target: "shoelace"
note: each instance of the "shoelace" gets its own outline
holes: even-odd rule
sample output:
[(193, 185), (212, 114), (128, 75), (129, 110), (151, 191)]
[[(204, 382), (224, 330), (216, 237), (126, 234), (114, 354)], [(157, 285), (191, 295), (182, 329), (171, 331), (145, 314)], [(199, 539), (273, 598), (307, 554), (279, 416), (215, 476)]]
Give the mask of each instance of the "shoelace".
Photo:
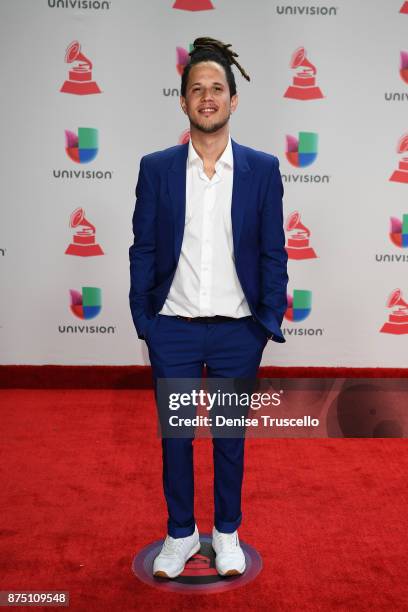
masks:
[(171, 536), (167, 536), (164, 542), (164, 545), (161, 554), (168, 555), (173, 555), (178, 553), (183, 548), (184, 538), (172, 538)]
[(238, 541), (236, 533), (232, 533), (224, 534), (217, 533), (216, 536), (217, 544), (219, 544), (220, 548), (223, 552), (232, 551), (236, 550), (238, 543)]

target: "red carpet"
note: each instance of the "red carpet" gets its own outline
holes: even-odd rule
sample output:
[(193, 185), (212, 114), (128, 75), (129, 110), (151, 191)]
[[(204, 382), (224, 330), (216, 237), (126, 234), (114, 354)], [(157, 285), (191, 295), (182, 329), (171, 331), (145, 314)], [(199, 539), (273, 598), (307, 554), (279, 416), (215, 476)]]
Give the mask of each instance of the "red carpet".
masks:
[[(80, 366), (44, 365), (40, 366), (22, 365), (0, 365), (0, 388), (21, 388), (56, 389), (69, 388), (124, 389), (147, 388), (152, 387), (152, 375), (150, 366), (133, 365), (125, 366)], [(407, 368), (361, 368), (339, 367), (290, 367), (264, 366), (259, 369), (259, 377), (268, 378), (407, 378), (408, 372)]]
[[(165, 512), (161, 489), (160, 442), (156, 435), (152, 390), (4, 390), (0, 392), (2, 424), (1, 483), (1, 567), (0, 590), (70, 590), (72, 611), (100, 611), (220, 609), (229, 610), (291, 610), (397, 611), (408, 610), (407, 491), (408, 451), (406, 440), (391, 439), (337, 440), (248, 440), (246, 450), (246, 476), (244, 488), (242, 539), (255, 546), (263, 557), (264, 569), (253, 583), (227, 593), (201, 596), (164, 593), (139, 582), (130, 571), (134, 553), (165, 532)], [(196, 513), (200, 530), (208, 533), (212, 527), (211, 441), (201, 439), (195, 443), (197, 496)]]

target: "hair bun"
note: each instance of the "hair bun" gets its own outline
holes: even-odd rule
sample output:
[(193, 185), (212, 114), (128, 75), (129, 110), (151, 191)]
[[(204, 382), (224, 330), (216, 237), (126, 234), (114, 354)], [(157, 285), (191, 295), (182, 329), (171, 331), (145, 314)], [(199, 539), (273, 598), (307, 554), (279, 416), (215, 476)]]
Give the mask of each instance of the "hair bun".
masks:
[(193, 50), (189, 53), (192, 58), (199, 50), (206, 50), (218, 52), (225, 58), (230, 65), (236, 65), (242, 75), (246, 80), (250, 81), (250, 77), (237, 61), (235, 58), (239, 55), (231, 49), (230, 50), (231, 44), (226, 44), (219, 40), (208, 37), (199, 37), (193, 41)]

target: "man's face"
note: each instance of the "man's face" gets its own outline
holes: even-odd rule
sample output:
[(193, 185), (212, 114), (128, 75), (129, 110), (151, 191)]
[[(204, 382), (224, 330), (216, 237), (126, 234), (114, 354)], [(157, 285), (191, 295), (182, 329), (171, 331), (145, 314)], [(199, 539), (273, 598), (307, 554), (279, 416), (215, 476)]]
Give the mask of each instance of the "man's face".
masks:
[(207, 61), (194, 65), (189, 73), (186, 91), (186, 97), (181, 96), (180, 101), (183, 110), (187, 115), (192, 126), (205, 133), (215, 133), (227, 124), (231, 113), (235, 111), (239, 100), (237, 95), (230, 97), (230, 92), (224, 69), (217, 62)]

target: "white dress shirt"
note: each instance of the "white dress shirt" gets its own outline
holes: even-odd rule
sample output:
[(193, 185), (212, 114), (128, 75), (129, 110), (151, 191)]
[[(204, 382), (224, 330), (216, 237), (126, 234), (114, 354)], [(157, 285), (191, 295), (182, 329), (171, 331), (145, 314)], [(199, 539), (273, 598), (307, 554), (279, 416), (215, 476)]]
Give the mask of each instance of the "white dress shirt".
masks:
[(215, 163), (215, 173), (211, 179), (205, 174), (203, 163), (190, 141), (188, 151), (186, 181), (186, 209), (184, 233), (179, 261), (169, 293), (160, 314), (193, 317), (221, 315), (237, 318), (251, 315), (237, 275), (234, 262), (231, 211), (233, 176), (233, 155), (230, 137), (228, 144), (219, 160)]

